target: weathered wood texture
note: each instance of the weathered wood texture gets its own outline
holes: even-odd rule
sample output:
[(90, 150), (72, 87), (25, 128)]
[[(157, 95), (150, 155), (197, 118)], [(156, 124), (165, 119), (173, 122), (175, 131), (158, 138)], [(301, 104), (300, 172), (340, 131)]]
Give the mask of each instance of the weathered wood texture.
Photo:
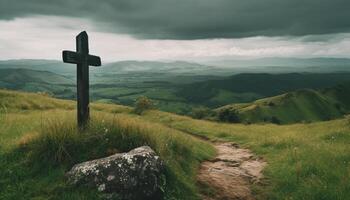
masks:
[(73, 64), (77, 64), (77, 113), (78, 125), (81, 129), (85, 127), (89, 119), (89, 66), (101, 66), (101, 60), (99, 56), (89, 55), (88, 38), (87, 32), (83, 31), (76, 38), (76, 52), (68, 51), (62, 51), (63, 62)]

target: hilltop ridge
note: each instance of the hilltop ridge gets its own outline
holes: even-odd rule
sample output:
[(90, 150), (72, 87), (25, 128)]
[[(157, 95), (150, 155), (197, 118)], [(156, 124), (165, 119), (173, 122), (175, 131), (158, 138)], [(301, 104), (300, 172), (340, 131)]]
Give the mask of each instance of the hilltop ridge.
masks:
[(231, 115), (237, 116), (236, 120), (241, 122), (248, 123), (271, 122), (273, 123), (286, 124), (302, 122), (309, 122), (329, 120), (341, 117), (350, 112), (350, 82), (325, 89), (314, 90), (312, 89), (302, 89), (280, 95), (257, 100), (251, 103), (235, 104), (227, 105), (216, 109), (217, 112), (222, 114), (222, 119), (225, 120), (225, 116), (228, 120)]

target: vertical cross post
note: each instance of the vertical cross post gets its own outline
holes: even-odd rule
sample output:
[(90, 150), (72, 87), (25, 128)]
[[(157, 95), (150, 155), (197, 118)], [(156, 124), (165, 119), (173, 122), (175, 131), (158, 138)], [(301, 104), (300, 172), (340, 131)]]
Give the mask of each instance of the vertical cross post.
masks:
[(65, 63), (77, 64), (77, 116), (78, 124), (79, 128), (85, 128), (89, 120), (89, 65), (94, 66), (101, 66), (101, 61), (99, 57), (91, 55), (89, 55), (88, 38), (87, 32), (83, 31), (76, 38), (76, 52), (68, 51), (63, 51), (62, 56)]
[[(89, 68), (88, 64), (87, 59), (81, 59), (81, 62), (77, 63), (77, 100), (78, 98), (77, 104), (78, 110), (77, 115), (78, 123), (79, 127), (84, 127), (89, 119)], [(88, 36), (85, 31), (76, 37), (76, 47), (77, 53), (83, 55), (87, 55), (89, 54), (88, 43)]]

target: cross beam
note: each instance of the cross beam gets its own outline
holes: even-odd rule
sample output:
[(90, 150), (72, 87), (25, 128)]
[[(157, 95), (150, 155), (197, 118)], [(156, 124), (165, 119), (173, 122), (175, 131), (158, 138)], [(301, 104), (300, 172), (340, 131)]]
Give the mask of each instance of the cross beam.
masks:
[(70, 51), (62, 51), (63, 62), (73, 64), (77, 64), (77, 113), (78, 125), (81, 129), (85, 127), (89, 119), (89, 65), (94, 66), (101, 66), (101, 60), (99, 56), (89, 55), (88, 38), (87, 32), (83, 31), (76, 38), (76, 52)]

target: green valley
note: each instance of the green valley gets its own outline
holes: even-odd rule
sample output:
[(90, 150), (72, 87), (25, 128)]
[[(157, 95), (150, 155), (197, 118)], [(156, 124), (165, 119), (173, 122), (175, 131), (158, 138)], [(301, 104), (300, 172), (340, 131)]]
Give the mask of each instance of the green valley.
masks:
[[(91, 68), (91, 99), (97, 102), (114, 103), (131, 106), (139, 96), (146, 96), (154, 101), (157, 108), (161, 110), (181, 114), (190, 115), (194, 108), (206, 107), (213, 109), (233, 103), (246, 103), (300, 89), (319, 89), (334, 86), (350, 80), (350, 72), (340, 72), (343, 60), (332, 60), (326, 63), (334, 67), (334, 71), (325, 73), (305, 72), (286, 73), (280, 74), (273, 70), (268, 73), (243, 73), (242, 69), (217, 67), (194, 63), (183, 62), (124, 61), (113, 63), (109, 63), (99, 68)], [(0, 88), (4, 88), (32, 92), (44, 92), (55, 97), (67, 99), (75, 99), (75, 67), (63, 64), (57, 61), (41, 60), (13, 60), (13, 61), (0, 61)], [(310, 60), (306, 60), (304, 65), (311, 66), (317, 62)], [(249, 67), (245, 70), (250, 72)]]

